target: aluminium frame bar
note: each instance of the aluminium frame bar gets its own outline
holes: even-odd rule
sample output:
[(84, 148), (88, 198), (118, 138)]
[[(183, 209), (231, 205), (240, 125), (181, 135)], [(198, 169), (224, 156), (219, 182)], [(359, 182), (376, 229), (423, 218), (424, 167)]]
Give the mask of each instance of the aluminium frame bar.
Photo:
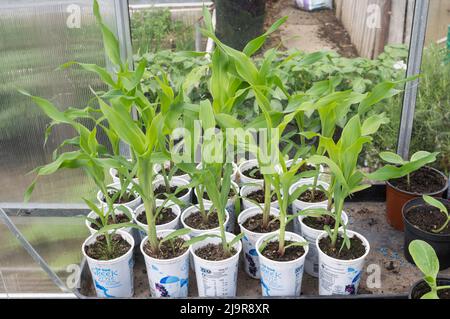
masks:
[[(416, 0), (415, 3), (413, 18), (407, 70), (407, 78), (420, 74), (424, 46), (427, 27), (429, 4), (429, 0)], [(403, 100), (401, 117), (397, 148), (397, 153), (405, 159), (409, 159), (409, 150), (411, 141), (416, 103), (419, 83), (419, 78), (406, 83), (404, 96)]]

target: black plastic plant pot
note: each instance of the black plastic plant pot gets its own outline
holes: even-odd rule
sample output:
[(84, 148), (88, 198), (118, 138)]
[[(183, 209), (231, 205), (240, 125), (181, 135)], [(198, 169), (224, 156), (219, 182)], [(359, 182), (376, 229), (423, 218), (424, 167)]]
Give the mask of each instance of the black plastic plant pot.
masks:
[[(409, 294), (408, 299), (420, 299), (422, 296), (430, 291), (430, 289), (428, 285), (424, 280), (419, 280), (421, 281), (416, 282), (412, 287)], [(450, 277), (438, 277), (437, 280), (437, 285), (440, 286), (445, 286), (450, 285)]]
[[(441, 270), (446, 269), (450, 267), (450, 234), (437, 234), (425, 231), (414, 225), (406, 218), (406, 213), (413, 208), (418, 206), (427, 205), (422, 198), (417, 198), (409, 201), (403, 206), (402, 213), (403, 221), (405, 226), (404, 239), (404, 255), (408, 261), (414, 264), (414, 262), (408, 250), (409, 244), (414, 240), (421, 240), (426, 242), (432, 246), (436, 252), (439, 260)], [(450, 206), (450, 201), (443, 199), (438, 199), (443, 203)]]

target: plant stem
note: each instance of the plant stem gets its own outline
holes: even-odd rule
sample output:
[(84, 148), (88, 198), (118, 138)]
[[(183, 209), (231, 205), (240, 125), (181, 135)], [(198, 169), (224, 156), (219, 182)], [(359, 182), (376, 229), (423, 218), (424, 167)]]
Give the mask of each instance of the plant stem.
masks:
[(157, 237), (156, 228), (154, 217), (154, 211), (156, 206), (155, 201), (154, 192), (152, 183), (153, 177), (153, 163), (151, 163), (149, 159), (143, 158), (138, 158), (138, 165), (137, 176), (139, 180), (139, 185), (143, 193), (142, 199), (144, 204), (148, 228), (148, 239), (150, 244), (151, 250), (155, 253), (157, 253), (159, 245), (159, 242)]
[(198, 197), (198, 201), (200, 213), (202, 216), (203, 220), (205, 224), (208, 222), (208, 215), (205, 211), (203, 195), (204, 194), (204, 190), (202, 186), (200, 185), (196, 185), (198, 186), (195, 186), (196, 191), (199, 196)]
[(341, 225), (342, 221), (342, 212), (344, 201), (343, 199), (339, 198), (335, 199), (335, 217), (336, 215), (334, 229), (332, 235), (331, 242), (331, 246), (335, 249), (339, 233), (339, 229)]
[(267, 228), (269, 221), (270, 214), (271, 200), (271, 193), (272, 191), (271, 182), (270, 178), (264, 175), (264, 198), (263, 219), (263, 228)]
[(407, 174), (407, 182), (408, 190), (412, 189), (411, 188), (410, 178), (410, 174)]

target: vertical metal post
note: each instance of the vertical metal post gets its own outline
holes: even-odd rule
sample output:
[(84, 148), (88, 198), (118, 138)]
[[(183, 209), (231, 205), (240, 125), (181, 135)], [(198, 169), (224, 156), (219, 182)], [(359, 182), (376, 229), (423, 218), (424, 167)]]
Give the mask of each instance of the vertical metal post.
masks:
[[(130, 25), (129, 0), (114, 0), (116, 23), (117, 31), (117, 35), (120, 47), (122, 61), (127, 62), (130, 70), (134, 69), (131, 33)], [(121, 141), (119, 147), (122, 155), (126, 157), (130, 157), (130, 147), (122, 142)], [(135, 109), (133, 109), (132, 112), (134, 118), (137, 118), (137, 113)]]
[[(415, 5), (411, 38), (409, 50), (407, 77), (411, 77), (420, 73), (424, 45), (426, 32), (429, 6), (429, 0), (416, 0)], [(398, 141), (397, 153), (405, 159), (409, 157), (409, 150), (413, 126), (419, 79), (407, 83), (405, 88)]]

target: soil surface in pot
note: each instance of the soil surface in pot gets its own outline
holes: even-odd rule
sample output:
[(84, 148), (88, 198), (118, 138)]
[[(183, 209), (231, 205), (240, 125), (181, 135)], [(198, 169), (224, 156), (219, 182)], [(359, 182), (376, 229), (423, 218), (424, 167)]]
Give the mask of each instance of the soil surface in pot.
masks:
[[(232, 188), (231, 187), (229, 193), (228, 197), (231, 198), (233, 198), (236, 194), (235, 190)], [(207, 200), (210, 200), (209, 195), (208, 196), (207, 192), (203, 192), (203, 198)]]
[(303, 193), (299, 195), (298, 199), (303, 202), (314, 203), (319, 203), (327, 200), (327, 196), (326, 195), (323, 191), (316, 189), (315, 191), (311, 190), (307, 190)]
[[(161, 210), (156, 219), (156, 225), (161, 225), (166, 224), (174, 220), (177, 216), (173, 211), (172, 208), (166, 208), (166, 207)], [(144, 224), (147, 224), (147, 219), (145, 210), (144, 210), (135, 218), (140, 222)]]
[[(112, 215), (110, 215), (108, 216), (107, 225), (118, 224), (130, 222), (130, 220), (126, 215), (122, 214), (116, 214), (115, 218), (115, 222)], [(94, 230), (98, 230), (100, 228), (95, 224), (91, 222), (90, 227), (94, 229)], [(94, 220), (98, 223), (97, 224), (102, 225), (102, 223), (100, 217), (98, 217)]]
[[(279, 254), (279, 241), (272, 241), (274, 242), (269, 242), (262, 252), (262, 255), (269, 259), (276, 261), (285, 262), (292, 261), (297, 259), (304, 255), (305, 251), (302, 246), (296, 246), (290, 247), (286, 249), (284, 255)], [(285, 247), (293, 243), (292, 241), (285, 241)]]
[(442, 190), (446, 185), (446, 180), (437, 172), (427, 167), (423, 167), (418, 170), (410, 174), (410, 187), (408, 187), (407, 176), (398, 179), (394, 179), (389, 181), (393, 186), (398, 188), (404, 191), (420, 194), (428, 194), (437, 192)]
[[(115, 199), (114, 204), (125, 204), (134, 201), (136, 198), (135, 194), (134, 194), (131, 192), (126, 192), (126, 193), (122, 195)], [(115, 196), (120, 191), (116, 190), (109, 190), (108, 192), (108, 196), (111, 198)], [(106, 203), (106, 200), (104, 196), (103, 195), (102, 201)]]
[[(422, 281), (422, 282), (418, 284), (412, 292), (411, 295), (412, 299), (420, 299), (422, 296), (431, 291), (431, 290), (427, 283)], [(445, 289), (438, 291), (438, 295), (440, 299), (450, 299), (450, 289)]]
[(338, 236), (338, 238), (335, 247), (331, 247), (331, 241), (330, 237), (326, 237), (322, 238), (319, 242), (319, 246), (322, 251), (327, 255), (333, 258), (341, 260), (353, 260), (362, 257), (366, 252), (366, 248), (361, 240), (357, 236), (353, 236), (353, 238), (349, 238), (351, 246), (348, 250), (345, 244), (341, 251), (341, 248), (343, 245), (344, 240), (342, 236)]
[[(172, 176), (181, 176), (186, 174), (185, 172), (179, 169), (175, 169), (174, 174), (173, 172)], [(171, 169), (167, 167), (166, 166), (165, 171), (166, 176), (169, 176), (170, 172), (171, 174)], [(161, 169), (159, 172), (161, 173)]]
[(277, 217), (270, 215), (269, 218), (269, 222), (267, 226), (263, 228), (263, 214), (258, 214), (248, 218), (242, 225), (244, 227), (248, 230), (257, 233), (268, 233), (273, 232), (279, 229), (280, 225), (280, 223)]
[(196, 211), (188, 216), (184, 219), (185, 224), (194, 229), (201, 230), (206, 230), (213, 229), (219, 227), (219, 222), (217, 212), (213, 212), (209, 213), (207, 221), (204, 221), (202, 215), (200, 211)]
[[(252, 201), (256, 202), (260, 204), (264, 204), (265, 198), (265, 193), (263, 189), (259, 189), (259, 190), (254, 191), (245, 196), (247, 197), (246, 198)], [(277, 198), (276, 194), (272, 194), (270, 202), (274, 202), (278, 199)]]
[(335, 224), (335, 219), (331, 216), (326, 216), (317, 217), (313, 217), (309, 216), (304, 218), (302, 221), (304, 224), (314, 229), (319, 230), (324, 230), (325, 225), (331, 227), (329, 228), (334, 228)]
[(255, 166), (242, 172), (244, 175), (250, 178), (257, 179), (262, 179), (264, 178), (263, 175), (258, 167)]
[[(167, 197), (166, 192), (167, 194), (166, 187), (163, 185), (159, 185), (154, 191), (154, 193), (157, 199), (163, 200), (167, 199)], [(177, 196), (175, 197), (180, 198), (187, 194), (189, 191), (188, 189), (184, 189), (180, 191), (175, 195)], [(171, 185), (169, 194), (174, 194), (176, 191), (178, 187), (179, 186), (172, 186)]]
[(233, 247), (231, 250), (231, 254), (228, 253), (224, 251), (222, 245), (220, 244), (211, 244), (211, 243), (195, 250), (195, 254), (199, 257), (205, 260), (212, 261), (218, 261), (223, 260), (229, 258), (237, 253), (237, 252)]
[(95, 241), (91, 244), (85, 246), (85, 253), (90, 257), (97, 260), (111, 260), (119, 257), (124, 255), (130, 250), (131, 246), (120, 234), (112, 234), (111, 237), (111, 242), (112, 250), (111, 254), (108, 253), (107, 246), (107, 242), (105, 236), (103, 235), (98, 236)]
[[(438, 209), (429, 205), (421, 205), (413, 207), (405, 213), (406, 219), (412, 224), (422, 230), (430, 233), (437, 234), (434, 231), (441, 228), (447, 220), (447, 217)], [(438, 234), (443, 234), (450, 235), (450, 223)], [(450, 210), (450, 205), (446, 205), (449, 212)]]
[[(172, 259), (180, 256), (186, 252), (188, 248), (182, 246), (186, 241), (182, 238), (179, 237), (172, 240), (173, 241), (168, 241), (161, 243), (157, 252), (153, 252), (150, 247), (148, 240), (144, 245), (143, 250), (147, 255), (156, 259)], [(160, 241), (164, 238), (159, 238)]]

